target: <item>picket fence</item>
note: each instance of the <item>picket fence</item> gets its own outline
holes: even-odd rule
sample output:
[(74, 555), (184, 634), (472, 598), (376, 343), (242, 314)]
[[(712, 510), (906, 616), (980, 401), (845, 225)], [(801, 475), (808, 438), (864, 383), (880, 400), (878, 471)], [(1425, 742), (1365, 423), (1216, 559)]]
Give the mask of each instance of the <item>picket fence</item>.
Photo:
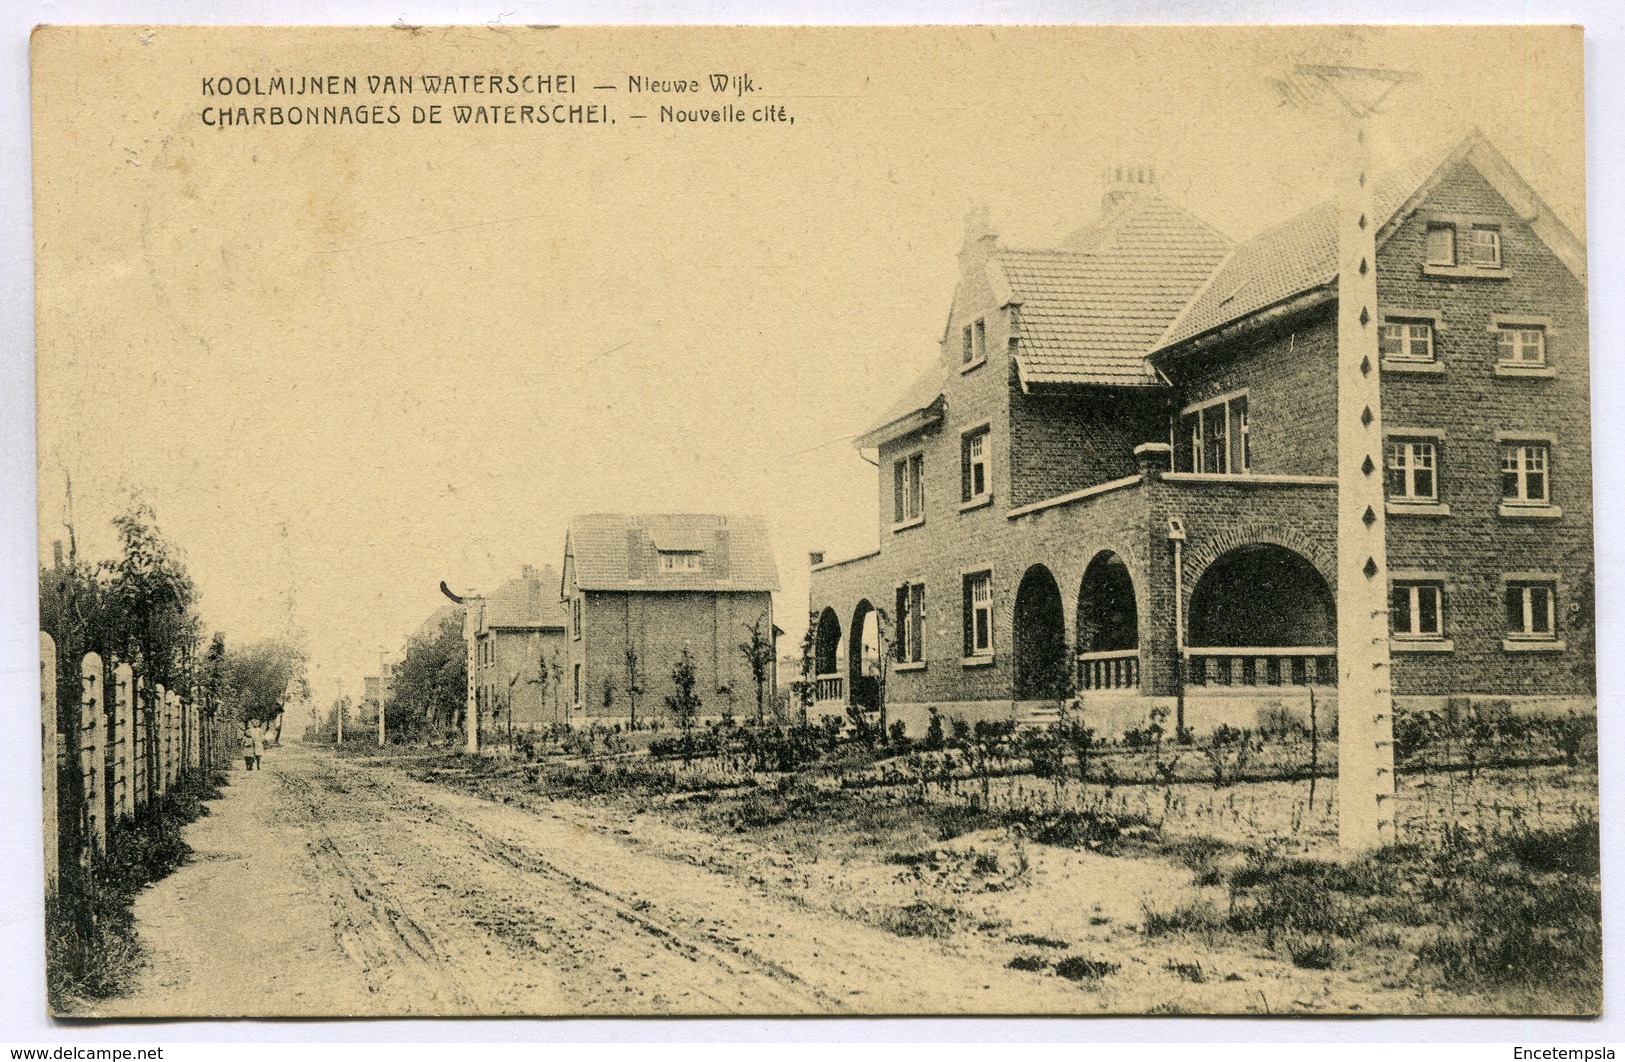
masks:
[(46, 895), (58, 896), (63, 866), (76, 867), (84, 878), (117, 852), (109, 850), (120, 834), (145, 830), (155, 810), (176, 785), (202, 780), (230, 763), (235, 747), (235, 733), (201, 708), (198, 699), (149, 681), (125, 662), (105, 663), (99, 653), (85, 653), (79, 667), (80, 690), (76, 715), (64, 719), (59, 716), (57, 649), (51, 635), (40, 632), (40, 682)]

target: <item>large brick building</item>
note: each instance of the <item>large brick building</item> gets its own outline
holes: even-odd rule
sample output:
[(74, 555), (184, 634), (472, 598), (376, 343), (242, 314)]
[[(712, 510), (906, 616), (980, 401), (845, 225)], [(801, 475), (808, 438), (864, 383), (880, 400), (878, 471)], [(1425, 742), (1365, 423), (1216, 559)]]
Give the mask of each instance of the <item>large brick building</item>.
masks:
[[(857, 443), (879, 456), (880, 548), (864, 556), (812, 566), (817, 691), (827, 710), (877, 696), (880, 607), (887, 615), (886, 704), (917, 732), (930, 705), (951, 716), (1040, 718), (1073, 683), (1096, 722), (1112, 733), (1164, 707), (1199, 731), (1221, 722), (1251, 726), (1261, 705), (1336, 704), (1336, 211), (1327, 203), (1237, 246), (1172, 202), (1146, 169), (1112, 173), (1101, 218), (1051, 250), (1012, 250), (972, 222), (938, 361)], [(1383, 177), (1375, 187), (1385, 466), (1366, 471), (1386, 478), (1393, 688), (1401, 705), (1459, 696), (1505, 699), (1529, 708), (1589, 701), (1593, 682), (1574, 636), (1592, 557), (1585, 248), (1478, 132)]]
[[(757, 693), (753, 673), (740, 646), (759, 630), (771, 654), (773, 637), (772, 593), (778, 589), (778, 577), (764, 523), (759, 518), (710, 515), (653, 515), (591, 514), (572, 519), (565, 544), (561, 594), (567, 615), (565, 686), (573, 723), (629, 723), (667, 716), (664, 699), (673, 692), (672, 670), (686, 648), (694, 668), (702, 718), (717, 719), (727, 706), (740, 719), (755, 715)], [(776, 688), (776, 668), (768, 666), (763, 703)], [(629, 674), (627, 647), (636, 651), (635, 669)]]
[(517, 579), (507, 581), (482, 600), (476, 600), (465, 637), (468, 641), (474, 693), (483, 729), (535, 729), (565, 721), (564, 697), (553, 688), (554, 672), (563, 670), (565, 615), (558, 598), (559, 576), (550, 565), (540, 569), (526, 565)]

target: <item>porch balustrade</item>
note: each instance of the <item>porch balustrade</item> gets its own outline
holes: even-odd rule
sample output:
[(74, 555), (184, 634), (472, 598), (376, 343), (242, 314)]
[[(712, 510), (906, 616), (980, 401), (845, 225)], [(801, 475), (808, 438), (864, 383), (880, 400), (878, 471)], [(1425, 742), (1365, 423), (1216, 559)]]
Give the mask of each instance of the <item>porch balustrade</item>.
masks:
[(1337, 673), (1335, 650), (1329, 647), (1195, 647), (1186, 649), (1186, 687), (1336, 686)]
[(1081, 691), (1138, 689), (1140, 685), (1140, 663), (1138, 649), (1079, 653), (1077, 657), (1077, 677), (1078, 687)]
[(826, 674), (815, 676), (815, 701), (839, 701), (844, 703), (846, 698), (845, 677), (840, 674)]

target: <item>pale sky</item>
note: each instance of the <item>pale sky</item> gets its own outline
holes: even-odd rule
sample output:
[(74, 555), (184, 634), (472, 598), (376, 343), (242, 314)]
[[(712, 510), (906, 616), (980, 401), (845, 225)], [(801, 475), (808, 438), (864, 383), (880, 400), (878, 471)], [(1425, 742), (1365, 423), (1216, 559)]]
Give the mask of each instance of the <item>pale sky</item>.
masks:
[[(804, 619), (808, 549), (842, 557), (874, 546), (876, 473), (847, 443), (937, 354), (968, 210), (985, 202), (1006, 244), (1048, 246), (1097, 215), (1103, 168), (1121, 163), (1155, 164), (1170, 196), (1236, 239), (1251, 235), (1326, 196), (1337, 131), (1330, 113), (1285, 109), (1264, 79), (1294, 62), (1341, 62), (1416, 70), (1419, 80), (1395, 93), (1377, 131), (1378, 153), (1397, 162), (1477, 124), (1578, 234), (1584, 231), (1579, 35), (1557, 30), (1074, 30), (705, 31), (301, 32), (264, 36), (126, 30), (60, 41), (36, 73), (41, 554), (62, 537), (63, 483), (71, 473), (81, 553), (105, 556), (115, 547), (108, 520), (138, 488), (187, 556), (207, 626), (239, 644), (298, 628), (309, 643), (316, 700), (349, 692), (442, 601), (436, 584), (491, 588), (529, 563), (558, 565), (569, 515), (593, 510), (760, 512), (772, 528), (783, 586), (776, 612), (792, 652)], [(206, 129), (198, 121), (204, 75), (573, 71), (583, 102), (606, 99), (620, 119), (614, 127)], [(711, 71), (750, 72), (764, 101), (788, 107), (796, 123), (678, 127), (629, 120), (662, 101), (628, 97), (626, 75), (702, 78)]]

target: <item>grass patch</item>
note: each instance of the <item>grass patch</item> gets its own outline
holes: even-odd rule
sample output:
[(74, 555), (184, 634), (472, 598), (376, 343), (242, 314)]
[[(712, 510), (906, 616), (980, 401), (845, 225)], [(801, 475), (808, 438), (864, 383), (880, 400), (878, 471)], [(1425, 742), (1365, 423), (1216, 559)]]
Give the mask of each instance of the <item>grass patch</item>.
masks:
[(1058, 975), (1074, 981), (1091, 980), (1098, 980), (1117, 972), (1121, 968), (1118, 963), (1078, 956), (1072, 956), (1056, 962), (1053, 968)]
[(1028, 972), (1041, 972), (1047, 970), (1050, 965), (1049, 961), (1040, 955), (1018, 955), (1010, 960), (1007, 964), (1007, 968)]
[(1024, 933), (1008, 937), (1007, 942), (1014, 944), (1031, 947), (1038, 947), (1062, 950), (1069, 948), (1070, 944), (1066, 941), (1034, 934)]
[(902, 937), (926, 937), (944, 939), (952, 935), (956, 924), (963, 914), (955, 908), (923, 901), (901, 907), (887, 907), (880, 910), (873, 920), (879, 927)]
[(1147, 904), (1142, 904), (1142, 929), (1146, 936), (1155, 937), (1184, 932), (1209, 934), (1226, 926), (1226, 917), (1211, 900), (1203, 896), (1195, 900), (1166, 909), (1159, 909)]

